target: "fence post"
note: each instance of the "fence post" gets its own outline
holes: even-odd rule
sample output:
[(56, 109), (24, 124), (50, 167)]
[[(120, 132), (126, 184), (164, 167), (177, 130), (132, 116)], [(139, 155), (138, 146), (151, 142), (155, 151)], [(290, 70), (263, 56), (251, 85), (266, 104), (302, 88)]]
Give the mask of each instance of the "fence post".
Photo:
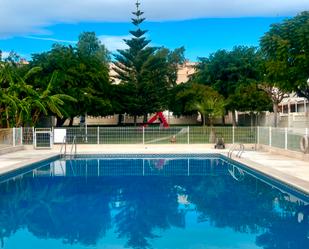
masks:
[(269, 130), (269, 145), (271, 148), (272, 144), (272, 128), (270, 125)]
[(97, 144), (100, 144), (99, 131), (100, 130), (98, 125), (97, 130)]
[(190, 144), (190, 128), (188, 125), (187, 130), (187, 144)]
[(235, 126), (233, 126), (232, 129), (232, 142), (234, 145), (235, 141)]
[(145, 128), (143, 125), (142, 130), (142, 143), (145, 144)]
[(33, 146), (35, 146), (35, 129), (36, 128), (32, 127), (33, 141), (32, 140)]
[(23, 127), (20, 127), (20, 142), (21, 144), (19, 145), (23, 145)]
[(288, 129), (286, 126), (285, 131), (285, 150), (287, 150), (288, 146)]
[(17, 146), (16, 145), (16, 131), (14, 126), (13, 131), (13, 142), (12, 140), (13, 144), (13, 147)]
[(259, 139), (260, 133), (260, 129), (259, 128), (261, 127), (257, 126), (257, 143), (259, 146), (260, 142), (260, 137)]

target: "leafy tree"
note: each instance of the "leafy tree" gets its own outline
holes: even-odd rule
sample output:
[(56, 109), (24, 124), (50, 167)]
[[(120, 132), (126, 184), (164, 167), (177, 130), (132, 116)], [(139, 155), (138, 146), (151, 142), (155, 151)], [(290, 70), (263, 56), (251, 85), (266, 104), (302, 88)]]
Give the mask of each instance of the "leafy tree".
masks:
[(287, 19), (281, 23), (272, 25), (270, 30), (261, 38), (260, 45), (265, 58), (265, 64), (263, 84), (261, 84), (261, 88), (270, 96), (273, 102), (274, 120), (274, 126), (277, 127), (277, 121), (278, 105), (287, 94), (288, 92), (295, 91), (298, 95), (309, 99), (309, 87), (307, 83), (309, 76), (308, 70), (309, 66), (309, 11), (305, 11), (293, 18)]
[[(21, 126), (27, 124), (35, 125), (37, 123), (38, 119), (42, 113), (45, 115), (52, 114), (56, 114), (61, 117), (65, 111), (63, 109), (64, 101), (75, 101), (75, 99), (65, 94), (52, 94), (51, 90), (54, 85), (56, 74), (54, 74), (45, 90), (44, 86), (35, 88), (27, 82), (31, 76), (38, 74), (42, 69), (36, 67), (28, 69), (19, 70), (21, 66), (19, 67), (10, 61), (3, 63), (0, 67), (0, 93), (1, 97), (0, 104), (0, 121), (2, 122), (1, 126), (9, 127), (16, 126)], [(23, 74), (19, 71), (24, 71), (27, 72)]]
[(47, 86), (53, 73), (56, 72), (58, 76), (53, 88), (53, 94), (66, 94), (73, 97), (79, 101), (76, 103), (67, 103), (64, 108), (66, 114), (62, 117), (57, 115), (57, 126), (62, 125), (68, 117), (72, 125), (73, 117), (87, 113), (91, 115), (106, 115), (111, 110), (111, 106), (108, 95), (110, 87), (109, 76), (109, 56), (107, 51), (97, 38), (93, 32), (85, 32), (80, 35), (78, 44), (75, 48), (71, 46), (64, 46), (57, 44), (53, 46), (52, 50), (44, 53), (34, 55), (31, 64), (32, 67), (39, 66), (42, 68), (41, 74), (32, 79), (37, 87), (44, 85)]
[(210, 87), (199, 84), (188, 84), (187, 86), (177, 93), (176, 102), (183, 105), (182, 110), (187, 113), (192, 112), (199, 112), (202, 117), (202, 124), (206, 126), (206, 120), (208, 120), (211, 127), (213, 124), (214, 118), (218, 117), (224, 113), (224, 105), (225, 105), (223, 97)]
[[(220, 50), (212, 54), (207, 58), (200, 58), (196, 68), (196, 72), (189, 81), (201, 84), (207, 85), (212, 87), (227, 99), (236, 93), (238, 88), (244, 85), (248, 85), (259, 80), (260, 74), (259, 66), (262, 58), (261, 55), (257, 49), (253, 47), (237, 46), (232, 51)], [(233, 102), (227, 102), (226, 109), (232, 111), (233, 115), (233, 122), (236, 126), (235, 115), (236, 106), (230, 104)], [(244, 105), (241, 109), (245, 109), (246, 103)]]
[(133, 14), (132, 22), (136, 30), (130, 31), (132, 38), (124, 41), (128, 45), (128, 49), (118, 50), (118, 54), (114, 55), (116, 60), (114, 69), (120, 82), (117, 93), (121, 93), (122, 104), (118, 102), (118, 110), (123, 113), (127, 113), (134, 116), (134, 122), (136, 125), (136, 117), (140, 115), (144, 115), (144, 121), (147, 121), (147, 114), (164, 110), (168, 105), (169, 90), (176, 84), (177, 76), (177, 65), (184, 61), (184, 48), (180, 48), (170, 52), (167, 48), (156, 48), (149, 46), (150, 40), (145, 39), (146, 30), (142, 30), (140, 26), (146, 18), (142, 17), (143, 13), (139, 8), (140, 4), (137, 0), (136, 6), (136, 10)]
[(266, 110), (270, 110), (271, 106), (272, 100), (269, 95), (260, 88), (259, 85), (255, 84), (256, 83), (252, 83), (249, 85), (241, 85), (236, 89), (235, 94), (231, 95), (227, 100), (228, 104), (226, 105), (230, 106), (234, 106), (235, 110), (242, 111), (248, 111), (250, 112), (251, 120), (251, 126), (253, 126), (253, 116), (255, 112), (259, 113)]
[(276, 84), (272, 84), (268, 82), (266, 83), (264, 82), (259, 85), (259, 88), (263, 90), (268, 96), (272, 103), (272, 107), (274, 114), (274, 127), (277, 127), (278, 123), (278, 112), (279, 104), (284, 98), (288, 96), (288, 95), (287, 91), (281, 89), (276, 86)]
[(78, 101), (74, 98), (66, 94), (52, 94), (54, 85), (55, 87), (55, 83), (57, 80), (57, 72), (54, 72), (46, 88), (47, 89), (43, 89), (38, 93), (40, 94), (35, 94), (35, 98), (32, 97), (28, 100), (31, 101), (32, 119), (32, 124), (36, 124), (40, 118), (40, 114), (43, 113), (47, 116), (50, 112), (56, 115), (61, 118), (66, 114), (64, 108), (65, 101), (67, 101), (67, 103), (73, 102), (77, 102)]
[(303, 96), (309, 99), (309, 87), (307, 83), (309, 76), (308, 67), (309, 69), (309, 11), (304, 11), (293, 18), (287, 19), (280, 23), (272, 25), (270, 30), (261, 38), (260, 45), (266, 59), (266, 65), (267, 71), (266, 75), (267, 79), (270, 83), (275, 83), (278, 88), (287, 91), (296, 91), (301, 96)]

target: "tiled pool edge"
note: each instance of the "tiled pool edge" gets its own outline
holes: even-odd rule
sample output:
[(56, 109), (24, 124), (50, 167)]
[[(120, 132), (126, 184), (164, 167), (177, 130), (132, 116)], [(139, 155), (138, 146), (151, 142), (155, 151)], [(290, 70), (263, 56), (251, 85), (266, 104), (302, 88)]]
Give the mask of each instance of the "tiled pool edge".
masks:
[[(276, 181), (278, 181), (286, 185), (296, 189), (308, 195), (309, 195), (309, 182), (287, 174), (267, 166), (251, 161), (252, 160), (242, 158), (240, 159), (233, 157), (233, 161), (240, 163), (245, 167), (257, 173), (265, 176)], [(10, 173), (18, 174), (18, 172), (23, 172), (28, 169), (30, 170), (38, 164), (43, 162), (56, 159), (60, 157), (60, 153), (54, 153), (53, 155), (43, 156), (35, 159), (31, 159), (26, 162), (22, 162), (14, 164), (6, 168), (0, 172), (0, 180), (3, 175), (10, 175)], [(144, 151), (139, 153), (134, 152), (130, 152), (120, 153), (115, 151), (114, 153), (106, 152), (97, 153), (93, 152), (79, 152), (78, 155), (86, 156), (91, 154), (102, 155), (110, 155), (114, 156), (119, 154), (131, 156), (138, 155), (143, 155), (160, 154), (164, 155), (168, 154), (183, 155), (189, 155), (208, 154), (215, 154), (220, 155), (226, 157), (227, 153), (223, 150), (218, 150), (214, 153), (212, 149), (212, 151), (204, 152), (205, 153), (183, 151), (183, 152), (178, 151), (173, 153), (165, 151), (165, 152)]]
[[(233, 157), (233, 161), (240, 163), (251, 170), (252, 170), (269, 178), (287, 185), (288, 186), (296, 189), (299, 191), (304, 193), (309, 196), (309, 182), (285, 173), (262, 164), (257, 163), (252, 161), (248, 159), (242, 158)], [(222, 153), (221, 154), (221, 155), (226, 156), (226, 154)]]
[(38, 164), (44, 163), (46, 162), (47, 163), (51, 161), (56, 160), (60, 158), (60, 154), (56, 154), (54, 155), (42, 156), (42, 157), (29, 160), (26, 162), (21, 162), (11, 165), (3, 170), (0, 171), (0, 182), (8, 178), (16, 176), (20, 174), (24, 174), (24, 173), (28, 172), (37, 167)]
[(271, 182), (275, 185), (283, 186), (283, 188), (288, 188), (296, 192), (300, 192), (300, 195), (306, 195), (306, 198), (309, 198), (309, 182), (287, 174), (272, 168), (252, 161), (247, 159), (234, 157), (231, 159), (227, 157), (227, 153), (222, 151), (217, 151), (215, 152), (195, 153), (181, 152), (173, 153), (167, 152), (153, 153), (155, 152), (147, 153), (121, 153), (117, 152), (113, 153), (78, 153), (77, 157), (81, 159), (87, 157), (99, 157), (110, 158), (119, 157), (123, 158), (130, 157), (136, 157), (141, 156), (146, 157), (155, 158), (161, 155), (168, 156), (177, 156), (181, 155), (185, 157), (197, 157), (206, 156), (212, 158), (222, 157), (221, 159), (232, 161), (240, 166), (243, 170), (247, 171), (256, 177), (265, 179)]

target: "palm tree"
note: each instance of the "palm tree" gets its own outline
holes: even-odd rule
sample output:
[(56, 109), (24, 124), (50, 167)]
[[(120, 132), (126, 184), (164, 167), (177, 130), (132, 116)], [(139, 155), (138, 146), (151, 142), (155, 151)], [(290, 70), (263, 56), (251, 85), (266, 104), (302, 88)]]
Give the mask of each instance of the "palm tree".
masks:
[(15, 74), (13, 65), (12, 65), (8, 63), (1, 62), (0, 65), (0, 123), (1, 127), (10, 127), (10, 122), (13, 122), (12, 115), (18, 111), (19, 99), (14, 92), (9, 89), (18, 89), (18, 88), (15, 83), (15, 79), (14, 78)]
[(2, 62), (0, 65), (0, 126), (10, 127), (11, 126), (20, 126), (26, 123), (36, 124), (41, 114), (47, 115), (51, 113), (55, 114), (61, 118), (65, 112), (62, 107), (66, 101), (76, 101), (76, 99), (66, 94), (53, 94), (52, 91), (57, 79), (57, 72), (54, 72), (48, 84), (46, 89), (34, 89), (33, 86), (27, 83), (32, 75), (34, 75), (41, 71), (41, 68), (37, 67), (31, 68), (22, 77), (19, 73), (16, 66), (8, 62)]
[(195, 107), (198, 112), (203, 116), (203, 126), (207, 125), (206, 124), (206, 117), (209, 121), (209, 126), (213, 126), (214, 119), (223, 115), (224, 113), (224, 108), (225, 104), (223, 98), (217, 93), (212, 90), (213, 91), (207, 92), (207, 96), (206, 96), (200, 101), (196, 102)]
[(74, 98), (66, 94), (53, 94), (52, 91), (57, 79), (57, 75), (58, 75), (57, 71), (54, 71), (48, 84), (45, 90), (41, 91), (38, 88), (38, 92), (34, 95), (30, 101), (31, 101), (32, 116), (32, 124), (36, 124), (42, 113), (47, 116), (49, 112), (57, 115), (58, 117), (62, 118), (66, 113), (63, 107), (65, 101), (70, 101), (74, 102), (78, 101)]

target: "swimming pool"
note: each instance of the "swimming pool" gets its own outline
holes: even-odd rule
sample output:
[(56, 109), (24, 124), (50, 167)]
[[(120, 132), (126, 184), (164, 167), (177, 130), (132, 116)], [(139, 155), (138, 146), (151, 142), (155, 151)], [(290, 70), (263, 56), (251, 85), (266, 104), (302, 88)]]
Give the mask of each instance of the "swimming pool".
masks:
[(162, 248), (181, 249), (226, 248), (263, 248), (298, 249), (309, 248), (309, 216), (308, 196), (279, 182), (275, 181), (250, 170), (244, 166), (217, 154), (199, 155), (96, 155), (80, 156), (72, 160), (53, 159), (0, 177), (0, 247), (7, 249), (16, 248), (59, 248), (64, 249), (105, 248)]

